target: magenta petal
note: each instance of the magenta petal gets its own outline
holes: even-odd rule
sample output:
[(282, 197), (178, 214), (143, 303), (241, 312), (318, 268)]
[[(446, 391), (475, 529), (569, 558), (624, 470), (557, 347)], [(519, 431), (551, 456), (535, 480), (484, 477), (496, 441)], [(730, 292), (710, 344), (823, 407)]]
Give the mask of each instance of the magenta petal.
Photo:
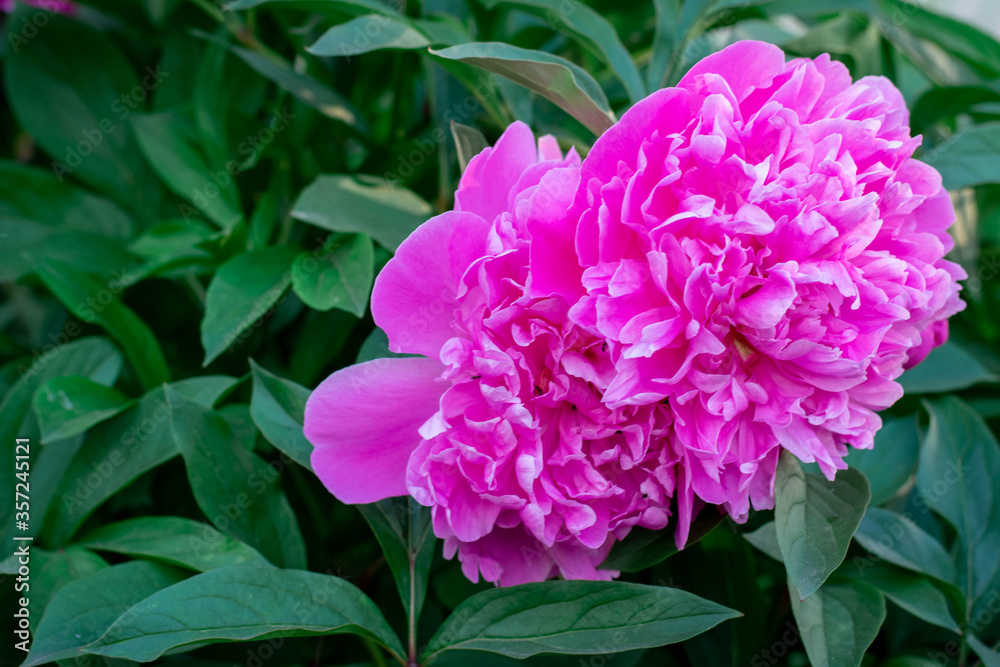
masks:
[(526, 169), (538, 161), (538, 146), (529, 127), (522, 122), (518, 121), (511, 124), (504, 132), (493, 147), (485, 149), (470, 161), (461, 179), (455, 198), (455, 210), (474, 213), (489, 221), (509, 209), (511, 190)]
[(776, 46), (759, 41), (745, 40), (736, 43), (703, 59), (691, 68), (677, 86), (693, 90), (698, 88), (699, 77), (707, 75), (724, 79), (738, 101), (743, 101), (755, 88), (767, 86), (774, 77), (783, 72), (785, 65), (784, 53)]
[(435, 382), (444, 369), (436, 360), (419, 358), (374, 359), (337, 371), (321, 383), (309, 397), (305, 410), (305, 436), (315, 446), (310, 460), (314, 470), (329, 491), (343, 502), (353, 504), (374, 502), (388, 497), (406, 495), (405, 471), (410, 454), (420, 442), (419, 427), (437, 411), (439, 399), (447, 384)]
[(372, 295), (372, 314), (375, 321), (388, 335), (390, 349), (395, 352), (419, 354), (436, 359), (443, 344), (455, 335), (451, 326), (460, 279), (470, 264), (484, 254), (489, 225), (477, 215), (466, 212), (448, 212), (431, 219), (422, 225), (406, 239), (376, 279)]

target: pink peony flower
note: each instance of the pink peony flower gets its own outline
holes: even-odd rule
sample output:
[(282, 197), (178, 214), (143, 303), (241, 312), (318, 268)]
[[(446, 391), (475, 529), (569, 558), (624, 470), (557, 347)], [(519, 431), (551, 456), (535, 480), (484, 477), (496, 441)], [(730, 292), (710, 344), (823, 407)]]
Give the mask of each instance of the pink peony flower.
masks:
[(781, 447), (805, 462), (816, 462), (831, 480), (851, 447), (870, 448), (881, 421), (876, 412), (892, 405), (904, 393), (895, 379), (948, 337), (946, 318), (962, 309), (956, 281), (966, 276), (959, 266), (942, 258), (954, 245), (946, 230), (954, 220), (952, 204), (935, 169), (911, 158), (921, 139), (910, 137), (905, 101), (885, 77), (866, 77), (852, 84), (847, 68), (826, 56), (785, 62), (783, 51), (767, 43), (743, 41), (700, 61), (676, 87), (658, 91), (636, 105), (598, 140), (582, 166), (581, 185), (568, 216), (532, 222), (531, 294), (565, 297), (574, 323), (607, 342), (615, 365), (602, 397), (610, 409), (668, 403), (675, 425), (662, 443), (678, 460), (677, 542), (684, 544), (696, 501), (722, 505), (736, 521), (744, 521), (750, 508), (772, 508), (774, 476)]
[(773, 507), (774, 473), (782, 446), (833, 476), (850, 446), (870, 448), (881, 410), (903, 393), (894, 379), (947, 337), (945, 318), (963, 307), (957, 295), (960, 268), (941, 259), (952, 243), (945, 231), (955, 216), (935, 170), (909, 158), (920, 140), (910, 138), (902, 98), (887, 80), (872, 77), (852, 84), (845, 68), (826, 57), (788, 62), (777, 47), (744, 41), (700, 62), (676, 88), (661, 90), (638, 104), (599, 139), (581, 167), (574, 152), (564, 158), (551, 136), (538, 140), (519, 122), (469, 163), (456, 195), (456, 210), (430, 219), (405, 241), (375, 282), (371, 312), (395, 351), (424, 356), (370, 361), (336, 372), (316, 389), (306, 405), (306, 436), (314, 445), (312, 465), (328, 489), (345, 503), (364, 503), (406, 493), (432, 509), (435, 533), (445, 540), (445, 556), (459, 555), (466, 576), (508, 585), (552, 577), (608, 579), (617, 573), (596, 569), (614, 543), (636, 526), (660, 529), (674, 516), (678, 546), (685, 544), (692, 517), (703, 503), (717, 504), (741, 522), (751, 508)]

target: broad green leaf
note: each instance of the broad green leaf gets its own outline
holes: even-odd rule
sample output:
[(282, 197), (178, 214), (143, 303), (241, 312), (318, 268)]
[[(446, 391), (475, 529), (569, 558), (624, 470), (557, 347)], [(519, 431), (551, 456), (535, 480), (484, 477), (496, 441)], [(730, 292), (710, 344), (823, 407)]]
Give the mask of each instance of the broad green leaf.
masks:
[[(81, 375), (106, 385), (114, 384), (122, 367), (122, 356), (111, 343), (102, 338), (85, 338), (60, 345), (52, 344), (38, 351), (31, 364), (26, 367), (18, 366), (19, 378), (0, 402), (0, 446), (7, 461), (14, 461), (16, 439), (21, 438), (30, 440), (31, 471), (37, 488), (31, 495), (31, 526), (40, 527), (56, 490), (55, 479), (62, 477), (69, 462), (67, 454), (58, 447), (41, 447), (38, 441), (40, 434), (32, 407), (33, 396), (39, 387), (53, 378), (68, 375)], [(10, 554), (15, 547), (11, 537), (15, 534), (13, 502), (0, 507), (0, 529), (3, 539), (0, 543), (0, 557)], [(14, 465), (0, 466), (0, 488), (13, 489), (15, 484)], [(36, 485), (43, 477), (38, 473), (45, 473), (45, 478), (53, 483), (42, 488)]]
[(317, 310), (329, 310), (333, 308), (339, 308), (362, 318), (366, 312), (374, 278), (374, 268), (375, 256), (371, 238), (363, 234), (354, 234), (344, 238), (332, 238), (315, 252), (302, 252), (295, 261), (292, 268), (292, 285), (295, 292), (306, 305)]
[(105, 568), (88, 576), (68, 583), (55, 594), (36, 630), (29, 655), (23, 665), (29, 667), (59, 660), (79, 657), (81, 649), (101, 637), (115, 621), (132, 606), (156, 592), (185, 579), (182, 572), (167, 566), (141, 561), (134, 561)]
[(969, 645), (982, 661), (982, 667), (1000, 667), (1000, 652), (982, 642), (979, 638), (973, 635), (968, 635), (967, 640)]
[[(937, 169), (942, 175), (944, 187), (951, 190), (983, 184), (1000, 182), (1000, 121), (968, 126), (937, 146), (925, 152), (921, 159)], [(945, 378), (956, 372), (965, 373), (970, 371), (962, 367), (941, 366), (941, 370), (951, 371)], [(973, 358), (970, 370), (978, 369), (979, 365)], [(922, 368), (922, 363), (913, 370)]]
[(186, 117), (176, 112), (164, 112), (155, 114), (132, 114), (131, 121), (140, 149), (161, 178), (174, 193), (190, 202), (197, 210), (223, 230), (230, 230), (243, 219), (238, 191), (235, 179), (236, 169), (221, 164), (211, 165), (200, 148), (201, 142), (194, 124)]
[(280, 472), (243, 447), (234, 435), (229, 425), (221, 415), (185, 399), (168, 386), (165, 390), (170, 410), (170, 429), (176, 445), (184, 459), (188, 477), (196, 500), (204, 513), (220, 530), (256, 548), (271, 562), (279, 566), (305, 567), (305, 547), (296, 517), (279, 485)]
[[(955, 343), (950, 341), (932, 351), (921, 363), (904, 373), (898, 380), (907, 394), (916, 393), (944, 393), (964, 389), (980, 383), (989, 382), (994, 383), (1000, 381), (1000, 377), (985, 369), (978, 360)], [(996, 125), (1000, 132), (1000, 122)]]
[(230, 376), (218, 375), (209, 375), (189, 378), (171, 383), (171, 387), (185, 398), (206, 408), (212, 408), (221, 398), (229, 393), (241, 380)]
[(576, 0), (484, 0), (483, 4), (491, 8), (501, 4), (518, 8), (541, 17), (555, 29), (570, 34), (595, 55), (609, 65), (624, 85), (632, 105), (646, 96), (646, 88), (631, 55), (622, 43), (613, 25), (595, 10)]
[(874, 445), (870, 450), (851, 449), (845, 460), (849, 465), (864, 474), (870, 485), (872, 494), (871, 506), (883, 504), (895, 496), (915, 472), (919, 448), (919, 437), (916, 413), (902, 418), (884, 418), (883, 427), (875, 434)]
[(372, 176), (357, 177), (346, 175), (322, 175), (304, 189), (293, 207), (292, 214), (295, 218), (330, 231), (367, 234), (388, 249), (395, 250), (410, 233), (431, 216), (432, 210), (429, 204), (412, 192), (404, 188), (391, 186)]
[(156, 223), (145, 230), (129, 244), (129, 250), (151, 262), (160, 264), (183, 259), (211, 260), (211, 253), (198, 245), (210, 239), (217, 232), (213, 227), (196, 219), (187, 220), (176, 219)]
[(56, 490), (58, 500), (52, 507), (45, 521), (43, 532), (48, 539), (58, 544), (64, 543), (96, 508), (140, 476), (178, 455), (169, 427), (171, 407), (164, 397), (164, 389), (160, 387), (146, 393), (136, 406), (109, 420), (99, 424), (89, 431), (79, 452), (68, 462), (66, 472)]
[(220, 267), (210, 283), (207, 292), (205, 315), (201, 323), (201, 338), (205, 353), (203, 365), (207, 365), (222, 353), (235, 347), (242, 339), (243, 334), (276, 306), (291, 283), (291, 267), (299, 251), (287, 246), (274, 246), (262, 250), (245, 253), (235, 256)]
[(166, 652), (190, 646), (223, 641), (245, 641), (263, 637), (310, 636), (345, 633), (358, 634), (378, 642), (403, 663), (405, 651), (374, 603), (353, 585), (337, 577), (302, 571), (238, 566), (219, 568), (193, 577), (156, 593), (133, 607), (128, 614), (110, 627), (107, 633), (85, 650), (90, 653), (145, 662), (152, 661)]
[(460, 169), (463, 173), (466, 167), (473, 157), (490, 145), (480, 131), (472, 127), (457, 123), (453, 119), (450, 123), (451, 132), (456, 146)]
[(128, 407), (132, 400), (119, 391), (79, 375), (56, 377), (43, 384), (34, 395), (33, 404), (42, 434), (42, 442), (46, 444), (83, 433), (94, 425), (119, 413)]
[(104, 273), (131, 263), (136, 260), (125, 250), (125, 243), (131, 234), (133, 225), (126, 213), (111, 201), (95, 195), (64, 180), (60, 181), (51, 171), (6, 160), (0, 160), (0, 241), (5, 259), (0, 265), (0, 281), (15, 280), (32, 270), (31, 255), (64, 260), (93, 273)]
[(468, 649), (493, 652), (516, 658), (525, 658), (539, 653), (588, 654), (607, 652), (609, 646), (614, 647), (614, 652), (653, 647), (683, 641), (738, 615), (735, 611), (678, 589), (619, 582), (569, 581), (551, 581), (488, 590), (472, 596), (459, 605), (430, 640), (424, 652), (425, 662), (447, 650)]
[(121, 344), (144, 388), (148, 389), (169, 380), (170, 373), (159, 343), (147, 324), (122, 302), (118, 295), (128, 286), (113, 281), (103, 284), (91, 276), (68, 264), (51, 260), (40, 260), (36, 269), (37, 275), (70, 312), (82, 320), (102, 327)]
[(886, 615), (885, 600), (877, 590), (864, 584), (853, 582), (824, 585), (811, 595), (804, 596), (795, 589), (790, 579), (789, 584), (792, 609), (808, 656), (811, 664), (832, 667), (856, 667), (860, 665), (865, 652), (876, 636)]
[(404, 19), (382, 14), (371, 14), (357, 17), (327, 30), (319, 39), (306, 49), (310, 53), (319, 56), (332, 56), (349, 57), (383, 49), (396, 49), (407, 50), (420, 49), (430, 46), (431, 42), (424, 34), (413, 27)]
[(131, 236), (133, 229), (132, 221), (120, 207), (111, 201), (77, 186), (65, 179), (61, 180), (48, 170), (8, 160), (0, 160), (0, 218), (9, 216), (29, 219), (62, 231), (90, 232), (106, 239), (126, 239)]
[(983, 86), (949, 86), (930, 88), (919, 97), (913, 106), (911, 113), (911, 124), (916, 131), (925, 130), (938, 121), (964, 114), (976, 115), (980, 108), (1000, 102), (1000, 89)]
[(393, 574), (410, 627), (414, 631), (422, 609), (426, 593), (430, 568), (437, 542), (432, 531), (430, 509), (420, 505), (410, 497), (386, 498), (379, 502), (357, 506), (373, 530)]
[(161, 561), (168, 564), (200, 571), (206, 571), (220, 567), (241, 565), (267, 567), (271, 564), (256, 550), (217, 531), (208, 524), (186, 518), (162, 516), (146, 516), (102, 526), (84, 536), (74, 543), (96, 551), (105, 551)]
[(267, 371), (251, 359), (250, 363), (253, 377), (253, 392), (250, 408), (252, 419), (266, 439), (280, 451), (284, 453), (308, 470), (312, 470), (310, 460), (313, 447), (306, 439), (303, 432), (304, 420), (304, 410), (310, 391), (294, 382), (279, 377)]
[(959, 538), (955, 560), (958, 572), (958, 583), (972, 606), (973, 613), (982, 609), (1000, 569), (1000, 492), (995, 488), (995, 480), (1000, 479), (1000, 445), (980, 416), (955, 396), (925, 403), (931, 419), (929, 429), (923, 443), (917, 473), (917, 488), (922, 502), (947, 520), (956, 530)]
[(763, 553), (780, 562), (784, 562), (777, 536), (776, 525), (775, 521), (769, 521), (754, 531), (747, 533), (743, 533), (743, 537), (752, 545)]
[(775, 518), (778, 541), (789, 578), (803, 598), (816, 591), (843, 560), (853, 535), (861, 520), (870, 499), (869, 486), (863, 475), (852, 469), (838, 471), (833, 482), (812, 474), (806, 474), (792, 453), (784, 451), (779, 462), (775, 484)]
[[(62, 16), (46, 14), (46, 24), (32, 38), (10, 44), (3, 61), (8, 103), (21, 126), (52, 158), (50, 165), (59, 179), (77, 178), (123, 203), (140, 219), (148, 220), (156, 215), (162, 203), (162, 189), (138, 149), (126, 120), (133, 109), (170, 74), (151, 66), (140, 76), (129, 66), (129, 60), (107, 36), (78, 22)], [(9, 17), (10, 26), (30, 22), (34, 9), (23, 5)], [(90, 45), (85, 49), (78, 48), (81, 42)], [(12, 31), (11, 37), (23, 36)]]
[(419, 356), (402, 353), (396, 353), (389, 350), (388, 345), (388, 338), (384, 331), (376, 327), (368, 336), (362, 344), (354, 363), (361, 363), (375, 359), (388, 358), (397, 358)]
[[(31, 547), (30, 556), (30, 585), (29, 609), (32, 615), (31, 620), (32, 627), (36, 628), (54, 595), (71, 582), (88, 576), (108, 567), (106, 561), (98, 555), (84, 548), (73, 546), (55, 552), (42, 550), (36, 547)], [(10, 558), (18, 558), (16, 554)]]
[(855, 534), (855, 539), (873, 555), (907, 569), (928, 575), (942, 581), (951, 583), (955, 582), (955, 569), (950, 557), (941, 544), (911, 521), (908, 517), (886, 510), (874, 507), (869, 507)]
[[(605, 561), (601, 564), (600, 569), (628, 572), (637, 572), (657, 564), (678, 552), (673, 531), (653, 530), (634, 528), (625, 539), (615, 544)], [(705, 512), (692, 522), (686, 547), (699, 541), (723, 522), (727, 516), (709, 507)]]
[(525, 49), (498, 42), (479, 42), (459, 45), (440, 50), (430, 50), (431, 54), (439, 58), (471, 64), (509, 79), (545, 97), (574, 117), (598, 136), (613, 125), (615, 119), (602, 89), (589, 74), (569, 61), (545, 52)]
[(852, 579), (856, 579), (877, 589), (893, 602), (911, 614), (931, 624), (959, 633), (959, 626), (954, 617), (949, 596), (939, 587), (927, 577), (917, 573), (907, 571), (882, 562), (863, 565), (857, 575), (847, 573)]

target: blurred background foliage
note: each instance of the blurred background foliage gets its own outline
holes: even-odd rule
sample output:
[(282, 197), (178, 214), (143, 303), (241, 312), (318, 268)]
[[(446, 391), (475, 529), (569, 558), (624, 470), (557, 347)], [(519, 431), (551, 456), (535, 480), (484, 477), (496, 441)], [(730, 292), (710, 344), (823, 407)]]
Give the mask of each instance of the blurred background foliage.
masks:
[[(3, 20), (0, 129), (0, 445), (11, 462), (16, 438), (31, 438), (32, 628), (43, 622), (31, 661), (116, 667), (149, 653), (79, 654), (123, 613), (157, 590), (222, 566), (270, 564), (344, 578), (373, 599), (393, 630), (423, 647), (456, 606), (487, 586), (468, 582), (454, 563), (412, 536), (427, 535), (426, 513), (402, 503), (360, 511), (335, 502), (311, 473), (300, 421), (307, 391), (338, 367), (389, 355), (367, 309), (372, 281), (398, 244), (423, 220), (450, 207), (461, 164), (518, 118), (585, 155), (595, 136), (634, 102), (679, 78), (695, 61), (741, 38), (773, 42), (795, 57), (829, 53), (859, 76), (886, 75), (902, 90), (923, 143), (918, 156), (939, 168), (956, 204), (955, 257), (970, 274), (962, 292), (969, 307), (952, 321), (952, 341), (903, 379), (908, 395), (888, 413), (875, 449), (848, 458), (871, 483), (872, 504), (843, 562), (822, 588), (802, 602), (789, 590), (771, 512), (758, 513), (746, 527), (708, 519), (705, 539), (674, 555), (658, 535), (637, 535), (611, 555), (626, 581), (687, 591), (745, 614), (678, 645), (620, 653), (528, 659), (544, 665), (887, 665), (1000, 665), (1000, 454), (994, 434), (1000, 419), (1000, 256), (1000, 42), (976, 27), (900, 0), (657, 0), (652, 3), (560, 0), (237, 0), (226, 7), (208, 0), (85, 0), (64, 16), (19, 4)], [(195, 666), (387, 664), (376, 634), (260, 639), (216, 644), (160, 658), (159, 663)], [(0, 464), (0, 560), (13, 552), (15, 469)], [(419, 616), (399, 604), (395, 577), (405, 576), (407, 556), (427, 596)], [(434, 664), (509, 664), (511, 657), (450, 651)], [(15, 561), (8, 557), (0, 600), (13, 610)], [(0, 663), (21, 664), (25, 654), (0, 644)]]

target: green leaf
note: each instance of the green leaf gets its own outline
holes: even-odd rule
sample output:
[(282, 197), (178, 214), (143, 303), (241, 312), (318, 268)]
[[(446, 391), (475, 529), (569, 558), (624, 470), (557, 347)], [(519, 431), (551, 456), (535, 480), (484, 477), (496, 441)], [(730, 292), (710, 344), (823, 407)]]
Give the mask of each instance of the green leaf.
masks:
[(83, 433), (94, 425), (119, 413), (130, 405), (131, 400), (119, 391), (79, 375), (54, 378), (45, 383), (34, 395), (33, 406), (39, 421), (43, 443), (49, 443)]
[(209, 285), (207, 292), (205, 315), (201, 323), (201, 338), (205, 353), (203, 365), (207, 365), (225, 351), (233, 348), (241, 339), (241, 335), (249, 329), (278, 303), (291, 283), (292, 275), (291, 266), (298, 254), (296, 249), (286, 246), (275, 246), (260, 250), (241, 254), (229, 260), (219, 268)]
[(235, 0), (224, 5), (226, 10), (247, 10), (265, 4), (284, 4), (310, 6), (315, 9), (328, 8), (339, 12), (354, 13), (365, 13), (372, 11), (391, 13), (397, 12), (398, 5), (392, 2), (384, 2), (380, 0)]
[[(937, 146), (924, 153), (922, 159), (941, 173), (945, 189), (952, 190), (988, 183), (1000, 183), (1000, 122), (990, 122), (971, 126), (959, 131)], [(973, 368), (979, 367), (978, 363), (974, 363)], [(953, 372), (961, 369), (949, 369)]]
[[(599, 569), (637, 572), (657, 564), (679, 552), (673, 531), (634, 528), (624, 539), (614, 544), (610, 553)], [(713, 508), (709, 508), (692, 522), (686, 547), (699, 541), (717, 527), (726, 519), (726, 515), (719, 512)]]
[[(55, 479), (62, 476), (69, 461), (65, 453), (57, 447), (49, 448), (36, 445), (39, 433), (35, 416), (31, 409), (33, 397), (39, 387), (53, 378), (68, 375), (82, 375), (107, 385), (115, 383), (122, 366), (122, 356), (110, 342), (102, 338), (84, 338), (58, 347), (54, 345), (39, 351), (30, 366), (18, 369), (20, 376), (0, 402), (0, 445), (7, 460), (13, 462), (16, 438), (36, 439), (31, 450), (31, 471), (34, 479), (40, 479), (39, 473), (48, 470)], [(38, 488), (32, 493), (31, 512), (31, 525), (39, 527), (48, 510), (48, 506), (56, 491), (56, 483)], [(5, 556), (13, 551), (14, 520), (13, 503), (0, 506), (0, 530), (4, 539), (0, 542), (0, 556)], [(14, 489), (15, 481), (13, 465), (0, 466), (0, 488)]]
[(101, 637), (115, 621), (135, 604), (155, 593), (184, 579), (184, 573), (169, 567), (142, 561), (134, 561), (102, 569), (90, 575), (68, 583), (55, 594), (36, 630), (29, 655), (23, 665), (29, 667), (55, 661), (80, 657), (81, 649)]
[(624, 85), (632, 105), (646, 96), (647, 91), (632, 56), (622, 43), (613, 25), (596, 11), (583, 3), (572, 0), (483, 0), (484, 5), (491, 8), (501, 4), (513, 6), (543, 18), (555, 29), (567, 33), (576, 39), (595, 55), (611, 67)]
[(292, 285), (295, 292), (306, 305), (317, 310), (329, 310), (333, 308), (339, 308), (362, 318), (366, 312), (374, 278), (374, 268), (375, 256), (371, 238), (363, 234), (354, 234), (344, 239), (331, 238), (318, 252), (302, 252), (292, 266)]
[(367, 234), (385, 247), (394, 251), (408, 235), (431, 216), (432, 210), (429, 204), (409, 190), (382, 183), (379, 178), (371, 176), (322, 175), (304, 189), (293, 207), (292, 216), (307, 223), (335, 232), (358, 233)]
[(140, 149), (161, 178), (173, 192), (191, 203), (210, 220), (227, 232), (243, 220), (235, 178), (236, 170), (223, 165), (210, 165), (200, 148), (201, 140), (195, 127), (190, 120), (174, 111), (155, 114), (132, 114), (131, 120)]
[(156, 593), (134, 606), (127, 615), (111, 626), (106, 634), (85, 650), (90, 653), (145, 662), (152, 661), (168, 651), (220, 641), (244, 641), (265, 637), (310, 636), (346, 633), (358, 634), (376, 641), (402, 662), (405, 651), (374, 603), (353, 585), (340, 578), (303, 571), (245, 567), (225, 567), (198, 575)]
[(875, 4), (891, 25), (902, 25), (903, 29), (915, 36), (935, 42), (945, 50), (976, 66), (982, 73), (986, 79), (994, 79), (1000, 76), (1000, 43), (988, 34), (964, 22), (927, 10), (903, 0), (876, 0)]
[(907, 569), (933, 577), (943, 582), (954, 583), (956, 575), (954, 566), (949, 555), (940, 543), (920, 528), (907, 517), (890, 511), (874, 507), (869, 507), (854, 537), (865, 549), (875, 556)]
[(160, 516), (145, 516), (99, 527), (78, 540), (76, 544), (97, 551), (105, 551), (161, 561), (165, 563), (198, 571), (206, 571), (220, 567), (242, 565), (267, 568), (271, 564), (256, 550), (217, 531), (207, 524), (187, 518)]
[(963, 114), (977, 115), (979, 105), (988, 105), (1000, 102), (1000, 90), (984, 86), (947, 86), (931, 88), (922, 94), (914, 104), (911, 113), (911, 123), (916, 133), (930, 128), (934, 123)]
[[(367, 125), (357, 110), (338, 92), (305, 73), (299, 73), (288, 63), (275, 54), (265, 54), (229, 44), (210, 35), (196, 31), (198, 36), (226, 47), (256, 72), (291, 93), (297, 99), (305, 104), (314, 108), (327, 117), (346, 124), (365, 136), (369, 131)], [(284, 110), (272, 110), (275, 117), (295, 117)]]
[(435, 537), (431, 529), (431, 509), (420, 505), (410, 497), (386, 498), (379, 502), (357, 506), (373, 530), (392, 572), (411, 628), (414, 632), (426, 595), (429, 573), (436, 545)]
[(654, 38), (650, 60), (647, 72), (647, 88), (652, 92), (666, 86), (672, 63), (675, 59), (674, 51), (682, 36), (678, 32), (679, 25), (678, 21), (681, 11), (678, 0), (654, 0), (656, 22)]
[[(61, 180), (71, 175), (126, 204), (132, 213), (144, 220), (154, 218), (162, 203), (162, 190), (136, 145), (126, 119), (136, 105), (170, 73), (151, 68), (141, 77), (136, 75), (125, 56), (107, 36), (69, 18), (46, 13), (47, 23), (32, 38), (9, 49), (4, 58), (7, 99), (21, 126), (53, 159), (51, 166)], [(32, 24), (32, 8), (23, 6), (9, 17), (10, 25)], [(87, 49), (79, 49), (81, 42), (89, 45)]]
[(959, 540), (955, 561), (958, 571), (958, 585), (965, 593), (974, 613), (980, 609), (1000, 572), (1000, 496), (994, 485), (1000, 477), (1000, 445), (980, 416), (965, 403), (952, 396), (924, 404), (930, 415), (930, 426), (923, 443), (917, 473), (917, 490), (922, 501), (956, 528)]
[(885, 418), (882, 428), (875, 434), (874, 445), (871, 449), (863, 450), (852, 448), (845, 460), (849, 465), (864, 474), (870, 485), (872, 494), (871, 505), (880, 505), (894, 497), (915, 472), (919, 448), (919, 438), (916, 413), (903, 418)]
[(305, 547), (296, 517), (278, 483), (279, 472), (243, 447), (234, 435), (229, 425), (221, 415), (185, 399), (168, 386), (165, 391), (170, 409), (170, 429), (176, 445), (184, 459), (190, 484), (196, 500), (204, 513), (220, 530), (256, 548), (271, 562), (281, 567), (305, 567)]
[(376, 359), (387, 358), (398, 358), (420, 356), (409, 354), (391, 352), (388, 347), (388, 338), (384, 331), (378, 328), (374, 328), (362, 344), (354, 363), (358, 364)]
[(230, 376), (218, 375), (209, 375), (189, 378), (171, 383), (172, 388), (187, 399), (207, 408), (212, 408), (221, 398), (229, 393), (241, 380)]
[[(36, 547), (30, 547), (30, 591), (29, 606), (31, 626), (36, 628), (53, 596), (67, 584), (108, 567), (107, 563), (101, 557), (85, 548), (72, 546), (55, 552), (46, 551)], [(10, 564), (12, 573), (19, 567), (19, 558), (15, 553), (5, 561), (4, 566)]]
[(789, 584), (792, 609), (811, 664), (832, 667), (859, 667), (865, 651), (875, 638), (886, 614), (884, 597), (876, 590), (864, 584), (853, 582), (825, 585), (810, 596), (802, 596), (795, 588), (790, 579)]
[(498, 42), (478, 42), (459, 45), (440, 50), (430, 50), (431, 54), (439, 58), (471, 64), (509, 79), (547, 98), (579, 121), (598, 136), (613, 125), (615, 120), (603, 91), (594, 79), (582, 69), (566, 60), (545, 52), (525, 49)]
[(160, 387), (145, 394), (136, 406), (90, 430), (80, 450), (68, 461), (65, 474), (55, 490), (58, 498), (46, 517), (43, 532), (48, 539), (58, 544), (65, 543), (92, 512), (109, 498), (143, 474), (180, 454), (171, 437), (169, 422), (171, 408), (164, 397), (164, 389)]
[(472, 596), (459, 605), (431, 639), (425, 650), (423, 661), (427, 661), (446, 650), (469, 649), (493, 652), (516, 658), (523, 658), (540, 653), (588, 654), (614, 652), (653, 647), (682, 641), (705, 631), (726, 620), (740, 616), (737, 612), (679, 589), (618, 582), (572, 581), (551, 581), (488, 590)]
[(752, 545), (763, 553), (780, 562), (784, 562), (777, 536), (776, 523), (772, 520), (760, 526), (757, 530), (747, 533), (743, 533), (743, 537)]
[(272, 374), (251, 359), (250, 363), (253, 377), (253, 392), (250, 408), (252, 419), (266, 439), (280, 451), (284, 453), (308, 470), (312, 471), (311, 462), (312, 446), (304, 436), (304, 410), (310, 391), (300, 385)]
[(819, 476), (804, 473), (797, 459), (789, 451), (784, 451), (779, 462), (775, 484), (775, 518), (778, 541), (789, 578), (804, 598), (816, 591), (843, 560), (852, 537), (860, 522), (870, 499), (870, 489), (863, 475), (852, 469), (838, 471), (833, 483)]
[(450, 123), (451, 132), (456, 146), (460, 169), (463, 173), (466, 167), (473, 157), (490, 145), (480, 131), (472, 127), (457, 123), (453, 119)]
[(980, 361), (953, 342), (949, 341), (931, 352), (921, 363), (902, 374), (898, 380), (907, 394), (920, 393), (944, 393), (964, 389), (983, 382), (999, 382), (1000, 378), (983, 367)]
[(349, 57), (383, 49), (413, 50), (428, 47), (431, 43), (424, 34), (414, 28), (404, 19), (382, 14), (371, 14), (357, 17), (345, 23), (330, 28), (319, 39), (305, 50), (317, 56), (334, 56)]
[(1000, 653), (989, 646), (985, 644), (974, 635), (968, 635), (966, 639), (971, 649), (978, 655), (982, 662), (982, 667), (1000, 667)]
[(893, 602), (909, 613), (927, 622), (957, 633), (961, 632), (952, 612), (952, 605), (948, 595), (926, 576), (899, 568), (883, 562), (863, 566), (860, 573), (853, 577), (879, 590)]
[(150, 328), (131, 309), (124, 305), (117, 295), (127, 287), (113, 281), (103, 285), (91, 276), (66, 263), (42, 259), (37, 266), (37, 275), (70, 312), (82, 320), (102, 327), (121, 344), (144, 388), (148, 389), (169, 380), (169, 370), (160, 345)]

